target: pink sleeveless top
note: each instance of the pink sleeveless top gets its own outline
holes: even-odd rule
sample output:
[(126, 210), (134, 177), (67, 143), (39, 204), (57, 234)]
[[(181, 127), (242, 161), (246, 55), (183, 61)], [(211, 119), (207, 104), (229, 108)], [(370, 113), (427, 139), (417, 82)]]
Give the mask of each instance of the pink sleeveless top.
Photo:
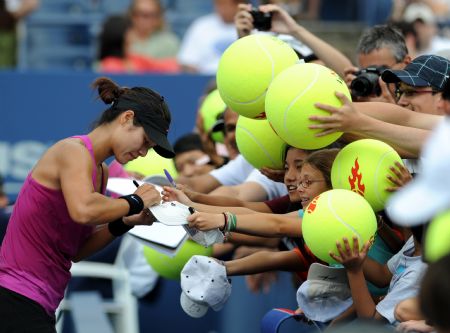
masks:
[[(30, 172), (21, 189), (14, 207), (0, 251), (0, 285), (6, 288), (29, 298), (40, 304), (50, 316), (54, 316), (55, 311), (63, 297), (65, 289), (70, 278), (71, 259), (76, 255), (83, 244), (92, 233), (95, 227), (83, 225), (75, 222), (70, 218), (63, 194), (61, 190), (50, 189), (40, 184), (33, 179)], [(95, 160), (90, 139), (86, 136), (74, 136), (81, 139), (92, 156), (93, 168), (92, 180), (95, 188), (97, 172), (97, 164)]]

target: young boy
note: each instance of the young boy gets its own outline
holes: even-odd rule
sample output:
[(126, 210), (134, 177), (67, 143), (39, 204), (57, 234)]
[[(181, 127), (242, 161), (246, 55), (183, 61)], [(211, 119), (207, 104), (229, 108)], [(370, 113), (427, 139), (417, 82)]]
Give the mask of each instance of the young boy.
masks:
[[(353, 237), (353, 248), (351, 248), (347, 238), (343, 238), (343, 245), (339, 240), (336, 244), (339, 255), (330, 253), (330, 256), (343, 265), (346, 269), (352, 296), (356, 313), (359, 318), (371, 318), (382, 321), (388, 322), (393, 325), (399, 324), (394, 315), (395, 306), (402, 300), (412, 297), (417, 296), (419, 289), (420, 281), (426, 269), (426, 264), (422, 262), (421, 251), (422, 226), (411, 228), (413, 235), (410, 237), (401, 250), (388, 261), (387, 264), (382, 265), (370, 259), (366, 259), (367, 253), (371, 245), (372, 241), (367, 242), (360, 251), (357, 237)], [(388, 294), (376, 305), (370, 294), (366, 284), (366, 279), (377, 286), (381, 287), (389, 285)]]

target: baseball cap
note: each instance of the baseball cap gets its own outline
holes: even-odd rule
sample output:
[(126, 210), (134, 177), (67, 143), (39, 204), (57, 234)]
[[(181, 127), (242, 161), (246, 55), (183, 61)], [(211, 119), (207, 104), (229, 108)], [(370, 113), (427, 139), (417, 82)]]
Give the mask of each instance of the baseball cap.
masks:
[(348, 282), (345, 268), (341, 267), (335, 267), (327, 266), (317, 263), (313, 263), (308, 270), (307, 280), (297, 289), (297, 300), (299, 308), (303, 311), (306, 317), (312, 320), (323, 322), (329, 321), (333, 319), (350, 307), (353, 302), (350, 289)]
[(445, 83), (449, 76), (450, 68), (450, 61), (443, 57), (435, 55), (423, 55), (416, 58), (402, 70), (396, 70), (388, 69), (384, 71), (381, 76), (386, 83), (392, 83), (403, 82), (408, 85), (416, 87), (431, 87), (440, 91), (442, 91)]
[(431, 24), (435, 23), (436, 19), (432, 9), (428, 5), (421, 3), (412, 3), (407, 6), (403, 15), (403, 20), (406, 22), (411, 23), (417, 21), (415, 20), (420, 20), (424, 22), (424, 23)]
[[(171, 145), (167, 138), (170, 122), (171, 122), (169, 109), (165, 101), (164, 97), (152, 90), (144, 87), (135, 87), (130, 89), (134, 93), (125, 94), (121, 95), (113, 104), (111, 108), (114, 108), (124, 110), (129, 109), (134, 111), (135, 116), (147, 135), (157, 145), (153, 148), (158, 155), (167, 158), (173, 158), (175, 154)], [(141, 102), (137, 103), (133, 99), (136, 95), (141, 97)], [(168, 114), (168, 119), (163, 117), (163, 113)], [(159, 108), (159, 112), (155, 110)]]
[(404, 226), (413, 226), (426, 223), (438, 213), (449, 208), (450, 208), (450, 177), (449, 173), (450, 157), (450, 117), (445, 117), (443, 121), (434, 129), (424, 146), (421, 156), (422, 171), (409, 183), (392, 195), (387, 203), (386, 208), (387, 213), (394, 223)]
[(182, 292), (180, 298), (180, 303), (183, 310), (190, 316), (194, 318), (199, 318), (205, 315), (210, 307), (215, 311), (220, 311), (228, 299), (231, 293), (231, 284), (227, 277), (225, 266), (221, 264), (212, 258), (205, 256), (195, 255), (187, 262), (181, 272), (181, 284)]

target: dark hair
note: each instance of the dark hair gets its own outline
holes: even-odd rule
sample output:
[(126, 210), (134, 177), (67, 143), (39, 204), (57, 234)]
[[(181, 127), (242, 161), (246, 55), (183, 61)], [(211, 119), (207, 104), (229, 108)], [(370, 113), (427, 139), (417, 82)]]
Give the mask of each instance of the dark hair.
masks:
[(331, 171), (332, 165), (337, 155), (340, 150), (337, 148), (332, 148), (330, 149), (323, 149), (315, 151), (308, 155), (303, 162), (303, 164), (309, 164), (321, 172), (326, 182), (328, 188), (332, 188), (331, 179)]
[[(118, 86), (114, 81), (106, 77), (99, 77), (92, 84), (92, 89), (97, 89), (100, 99), (106, 104), (111, 104), (111, 106), (103, 112), (99, 119), (95, 124), (95, 127), (103, 124), (112, 122), (115, 119), (122, 113), (130, 109), (136, 112), (138, 111), (133, 109), (133, 105), (141, 109), (151, 110), (160, 114), (160, 115), (169, 125), (171, 121), (171, 116), (167, 105), (165, 102), (163, 97), (151, 89), (143, 87), (136, 87), (130, 88)], [(141, 125), (135, 116), (135, 125)], [(118, 103), (119, 99), (121, 103)]]
[(450, 255), (447, 255), (435, 262), (430, 264), (421, 282), (421, 285), (419, 293), (419, 300), (420, 310), (431, 325), (443, 330), (450, 330), (450, 318), (448, 315), (448, 310), (450, 307), (450, 284), (448, 283), (450, 279)]
[(129, 19), (122, 15), (115, 15), (108, 17), (104, 23), (103, 22), (102, 30), (99, 37), (99, 50), (98, 59), (101, 60), (105, 58), (110, 56), (123, 58), (125, 55), (124, 49), (125, 43), (125, 36), (126, 32), (130, 25)]
[(174, 149), (175, 154), (180, 154), (186, 152), (195, 150), (199, 150), (203, 151), (203, 148), (201, 140), (199, 134), (195, 133), (189, 133), (184, 135), (177, 139), (173, 147)]
[(376, 25), (371, 28), (363, 33), (360, 38), (356, 50), (358, 54), (368, 54), (374, 51), (383, 48), (389, 48), (391, 51), (393, 56), (397, 62), (403, 61), (408, 52), (404, 37), (397, 29), (391, 26), (387, 25)]

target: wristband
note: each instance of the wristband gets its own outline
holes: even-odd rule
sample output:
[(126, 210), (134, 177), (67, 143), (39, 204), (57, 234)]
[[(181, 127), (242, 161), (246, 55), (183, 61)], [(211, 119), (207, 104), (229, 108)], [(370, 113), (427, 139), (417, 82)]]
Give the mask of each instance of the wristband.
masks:
[(125, 199), (128, 203), (130, 207), (128, 214), (125, 216), (128, 216), (140, 213), (144, 208), (144, 204), (142, 199), (139, 196), (135, 194), (129, 194), (131, 195), (127, 195), (119, 197), (119, 199)]
[(120, 236), (124, 234), (133, 228), (135, 226), (130, 226), (124, 223), (122, 219), (123, 218), (121, 218), (109, 223), (108, 224), (108, 229), (111, 234), (116, 237)]

